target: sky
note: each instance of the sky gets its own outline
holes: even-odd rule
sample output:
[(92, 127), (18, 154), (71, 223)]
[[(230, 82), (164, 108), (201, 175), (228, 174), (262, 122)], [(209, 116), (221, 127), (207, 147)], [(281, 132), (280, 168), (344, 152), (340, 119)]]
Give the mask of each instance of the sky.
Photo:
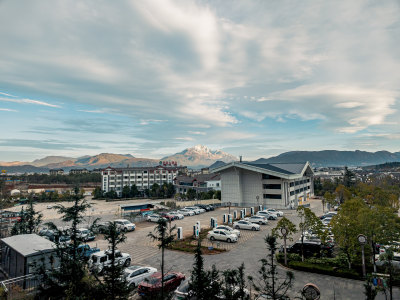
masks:
[(136, 157), (160, 158), (200, 143), (248, 159), (267, 157), (294, 150), (333, 150), (400, 151), (400, 1), (272, 1), (158, 1), (116, 1), (0, 0), (0, 161), (28, 161), (50, 155), (59, 155), (76, 157), (101, 153), (131, 154)]

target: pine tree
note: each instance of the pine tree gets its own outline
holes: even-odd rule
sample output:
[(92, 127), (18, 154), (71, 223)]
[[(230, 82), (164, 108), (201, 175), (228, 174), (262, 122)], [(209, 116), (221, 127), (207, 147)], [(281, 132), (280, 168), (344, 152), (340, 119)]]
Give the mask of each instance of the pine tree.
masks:
[(151, 239), (159, 242), (158, 248), (162, 250), (161, 267), (161, 299), (164, 300), (166, 295), (164, 289), (164, 275), (165, 266), (164, 253), (166, 248), (172, 243), (175, 238), (175, 232), (176, 226), (171, 227), (170, 225), (168, 229), (168, 221), (164, 218), (160, 218), (157, 223), (157, 225), (154, 230), (155, 234), (151, 232), (148, 235)]
[(128, 299), (130, 293), (132, 289), (128, 284), (126, 279), (124, 275), (124, 267), (131, 262), (128, 262), (124, 265), (117, 263), (115, 259), (116, 255), (117, 246), (120, 244), (125, 242), (126, 238), (125, 234), (119, 230), (115, 222), (110, 222), (104, 233), (104, 238), (108, 241), (109, 245), (109, 251), (111, 255), (111, 263), (109, 266), (105, 266), (103, 272), (103, 279), (99, 281), (101, 286), (101, 290), (103, 295), (103, 299), (111, 300), (122, 299)]
[(277, 246), (276, 237), (272, 235), (267, 235), (265, 239), (269, 252), (266, 258), (262, 259), (261, 260), (262, 265), (258, 273), (260, 274), (259, 283), (255, 283), (253, 278), (251, 279), (253, 286), (255, 290), (270, 297), (270, 299), (276, 300), (280, 300), (287, 299), (287, 294), (288, 290), (292, 287), (294, 279), (293, 272), (287, 271), (284, 279), (280, 279), (277, 270), (277, 265), (275, 262), (275, 254), (277, 250)]
[(14, 224), (14, 225), (11, 231), (11, 235), (26, 234), (31, 234), (37, 232), (38, 228), (41, 223), (42, 218), (42, 214), (38, 212), (35, 211), (33, 201), (34, 200), (30, 199), (28, 205), (27, 209), (25, 211), (22, 207), (20, 214), (20, 220)]

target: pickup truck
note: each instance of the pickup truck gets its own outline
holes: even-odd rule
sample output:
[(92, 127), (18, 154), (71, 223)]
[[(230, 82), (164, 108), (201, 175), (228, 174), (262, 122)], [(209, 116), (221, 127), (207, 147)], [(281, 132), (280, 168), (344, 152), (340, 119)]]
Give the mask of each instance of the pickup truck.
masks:
[(79, 256), (86, 258), (89, 258), (93, 253), (100, 252), (100, 249), (96, 247), (90, 247), (90, 246), (86, 244), (81, 244), (83, 245), (79, 245), (77, 251)]
[[(93, 272), (95, 272), (101, 274), (106, 266), (110, 266), (111, 264), (112, 259), (112, 255), (111, 251), (107, 250), (105, 251), (100, 251), (92, 254), (89, 259), (89, 269)], [(129, 254), (127, 253), (122, 253), (118, 250), (116, 250), (115, 253), (115, 262), (120, 265), (127, 267), (131, 264), (131, 258)]]

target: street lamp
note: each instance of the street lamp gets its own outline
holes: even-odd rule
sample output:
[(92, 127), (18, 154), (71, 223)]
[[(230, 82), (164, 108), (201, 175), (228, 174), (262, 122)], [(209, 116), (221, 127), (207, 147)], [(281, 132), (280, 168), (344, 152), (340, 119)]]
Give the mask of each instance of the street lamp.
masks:
[(259, 195), (257, 195), (256, 198), (257, 204), (257, 208), (259, 208)]
[(362, 266), (364, 279), (366, 276), (366, 270), (364, 254), (364, 247), (367, 242), (367, 237), (365, 235), (361, 234), (359, 234), (357, 238), (357, 239), (361, 246), (362, 254)]
[(286, 239), (288, 231), (286, 227), (282, 227), (280, 231), (283, 236), (284, 242), (284, 262), (286, 266), (287, 264), (287, 254), (286, 243)]

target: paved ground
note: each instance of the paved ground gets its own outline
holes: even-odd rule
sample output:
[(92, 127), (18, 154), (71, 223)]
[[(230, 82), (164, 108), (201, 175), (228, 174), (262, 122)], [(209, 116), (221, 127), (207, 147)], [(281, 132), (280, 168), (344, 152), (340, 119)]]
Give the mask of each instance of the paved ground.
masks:
[[(246, 274), (256, 276), (260, 265), (259, 260), (267, 255), (267, 250), (264, 240), (266, 234), (270, 233), (271, 229), (276, 226), (277, 221), (269, 221), (269, 224), (261, 226), (261, 231), (257, 232), (241, 230), (242, 235), (239, 239), (239, 243), (231, 244), (221, 242), (219, 247), (224, 248), (230, 251), (221, 254), (204, 256), (205, 262), (205, 266), (209, 269), (214, 263), (219, 270), (236, 267), (245, 262)], [(292, 292), (292, 296), (298, 295), (298, 293), (305, 284), (311, 282), (319, 286), (322, 292), (322, 299), (364, 299), (363, 292), (364, 290), (362, 281), (351, 280), (304, 272), (294, 271), (295, 277), (295, 282)], [(129, 253), (132, 257), (132, 264), (150, 265), (154, 267), (160, 268), (160, 262), (161, 254), (155, 243), (150, 240), (147, 236), (149, 232), (153, 230), (155, 223), (142, 222), (137, 224), (137, 228), (135, 232), (127, 233), (127, 239), (126, 243), (120, 246), (120, 250)], [(192, 234), (192, 227), (198, 219), (201, 223), (201, 227), (205, 229), (209, 227), (211, 217), (217, 217), (218, 224), (222, 224), (222, 215), (228, 212), (228, 208), (222, 208), (215, 211), (202, 214), (198, 216), (186, 217), (182, 220), (174, 221), (176, 225), (183, 228), (185, 236)], [(193, 255), (180, 252), (166, 250), (166, 255), (167, 269), (181, 271), (189, 277), (193, 262)], [(99, 206), (97, 213), (100, 212), (103, 220), (110, 220), (116, 218), (115, 212), (110, 213), (106, 207)], [(294, 210), (287, 210), (283, 213), (294, 223), (298, 224), (299, 220)], [(322, 215), (322, 208), (319, 201), (311, 201), (311, 207), (317, 215)], [(89, 244), (96, 245), (101, 249), (107, 249), (107, 244), (100, 236), (95, 240)], [(396, 288), (394, 299), (400, 299), (400, 292)], [(283, 274), (286, 270), (283, 267), (279, 267), (279, 272)], [(47, 220), (55, 221), (59, 224), (59, 220), (47, 218)], [(382, 295), (377, 299), (385, 299)]]

